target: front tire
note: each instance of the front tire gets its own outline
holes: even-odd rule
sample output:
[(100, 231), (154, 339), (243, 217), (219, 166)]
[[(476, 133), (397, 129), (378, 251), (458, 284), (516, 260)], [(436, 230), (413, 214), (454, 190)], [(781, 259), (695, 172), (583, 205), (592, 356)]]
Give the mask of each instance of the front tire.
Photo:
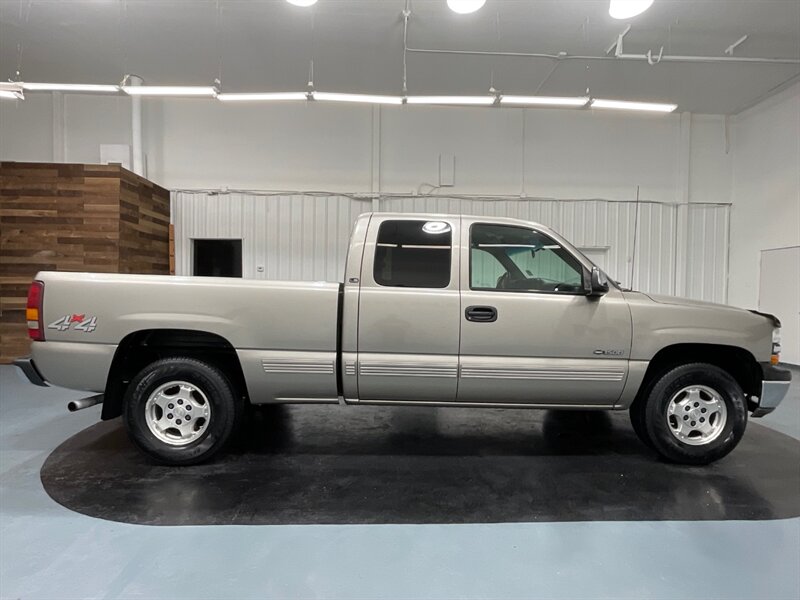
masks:
[(160, 463), (170, 465), (192, 465), (208, 460), (222, 448), (234, 430), (242, 408), (230, 383), (223, 373), (214, 366), (192, 358), (176, 357), (155, 361), (138, 373), (127, 388), (124, 403), (123, 419), (131, 439), (140, 450)]
[(630, 420), (635, 433), (639, 440), (651, 450), (656, 450), (647, 430), (646, 419), (647, 394), (649, 394), (649, 389), (642, 398), (635, 401), (629, 409)]
[(742, 438), (747, 424), (747, 407), (744, 393), (733, 377), (718, 367), (703, 363), (696, 363), (677, 367), (663, 374), (654, 384), (647, 397), (643, 412), (646, 431), (654, 449), (667, 460), (682, 464), (701, 465), (710, 463), (723, 457), (733, 450)]

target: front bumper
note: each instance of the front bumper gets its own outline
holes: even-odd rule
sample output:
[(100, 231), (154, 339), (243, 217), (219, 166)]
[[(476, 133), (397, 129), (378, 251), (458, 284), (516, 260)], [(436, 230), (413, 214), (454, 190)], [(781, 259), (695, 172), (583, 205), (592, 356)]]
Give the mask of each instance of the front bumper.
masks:
[(786, 395), (789, 389), (792, 376), (789, 370), (780, 368), (767, 363), (761, 363), (763, 375), (761, 394), (755, 401), (756, 406), (752, 413), (752, 417), (761, 417), (772, 412), (781, 402)]
[(31, 357), (23, 357), (13, 361), (13, 364), (18, 367), (30, 382), (35, 385), (43, 387), (49, 387), (47, 383), (37, 369)]

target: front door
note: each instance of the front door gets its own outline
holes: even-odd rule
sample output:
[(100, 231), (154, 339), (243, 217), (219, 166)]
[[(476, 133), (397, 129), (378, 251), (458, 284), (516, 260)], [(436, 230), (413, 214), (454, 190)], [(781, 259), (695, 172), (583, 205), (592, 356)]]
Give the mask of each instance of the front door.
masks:
[(359, 299), (357, 380), (359, 401), (395, 402), (400, 401), (423, 402), (451, 402), (455, 400), (457, 381), (459, 337), (459, 217), (446, 217), (424, 220), (394, 215), (374, 214), (370, 222), (365, 243)]
[(630, 312), (619, 290), (613, 288), (605, 296), (590, 299), (584, 292), (585, 269), (570, 251), (548, 234), (526, 227), (469, 222), (465, 219), (462, 229), (462, 291), (460, 371), (457, 401), (464, 402), (586, 406), (613, 405), (620, 395), (626, 379), (631, 340)]

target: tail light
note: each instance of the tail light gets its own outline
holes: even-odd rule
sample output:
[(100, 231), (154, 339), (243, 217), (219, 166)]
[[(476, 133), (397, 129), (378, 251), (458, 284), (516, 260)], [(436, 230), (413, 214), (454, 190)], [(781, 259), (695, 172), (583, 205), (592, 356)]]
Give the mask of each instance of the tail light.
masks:
[(781, 332), (780, 328), (773, 329), (772, 339), (771, 364), (775, 365), (779, 364), (780, 360), (781, 346)]
[(44, 284), (42, 281), (33, 281), (29, 289), (26, 308), (26, 316), (29, 338), (35, 341), (44, 341), (43, 310), (43, 302)]

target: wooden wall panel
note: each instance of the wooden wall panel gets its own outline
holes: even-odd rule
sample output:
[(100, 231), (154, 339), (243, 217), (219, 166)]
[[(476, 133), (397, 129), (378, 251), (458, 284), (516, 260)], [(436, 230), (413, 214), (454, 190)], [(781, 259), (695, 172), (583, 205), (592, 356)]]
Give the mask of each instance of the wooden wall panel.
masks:
[(29, 347), (30, 343), (27, 334), (24, 310), (4, 310), (0, 316), (0, 362), (9, 362), (14, 358), (20, 356), (26, 356), (29, 352)]
[(95, 165), (0, 162), (0, 362), (8, 362), (14, 357), (26, 354), (29, 350), (24, 314), (28, 285), (39, 270), (169, 274), (169, 191), (116, 165)]
[(168, 191), (132, 173), (125, 171), (120, 181), (120, 228), (119, 263), (120, 273), (138, 273), (169, 274), (169, 236), (170, 204)]

